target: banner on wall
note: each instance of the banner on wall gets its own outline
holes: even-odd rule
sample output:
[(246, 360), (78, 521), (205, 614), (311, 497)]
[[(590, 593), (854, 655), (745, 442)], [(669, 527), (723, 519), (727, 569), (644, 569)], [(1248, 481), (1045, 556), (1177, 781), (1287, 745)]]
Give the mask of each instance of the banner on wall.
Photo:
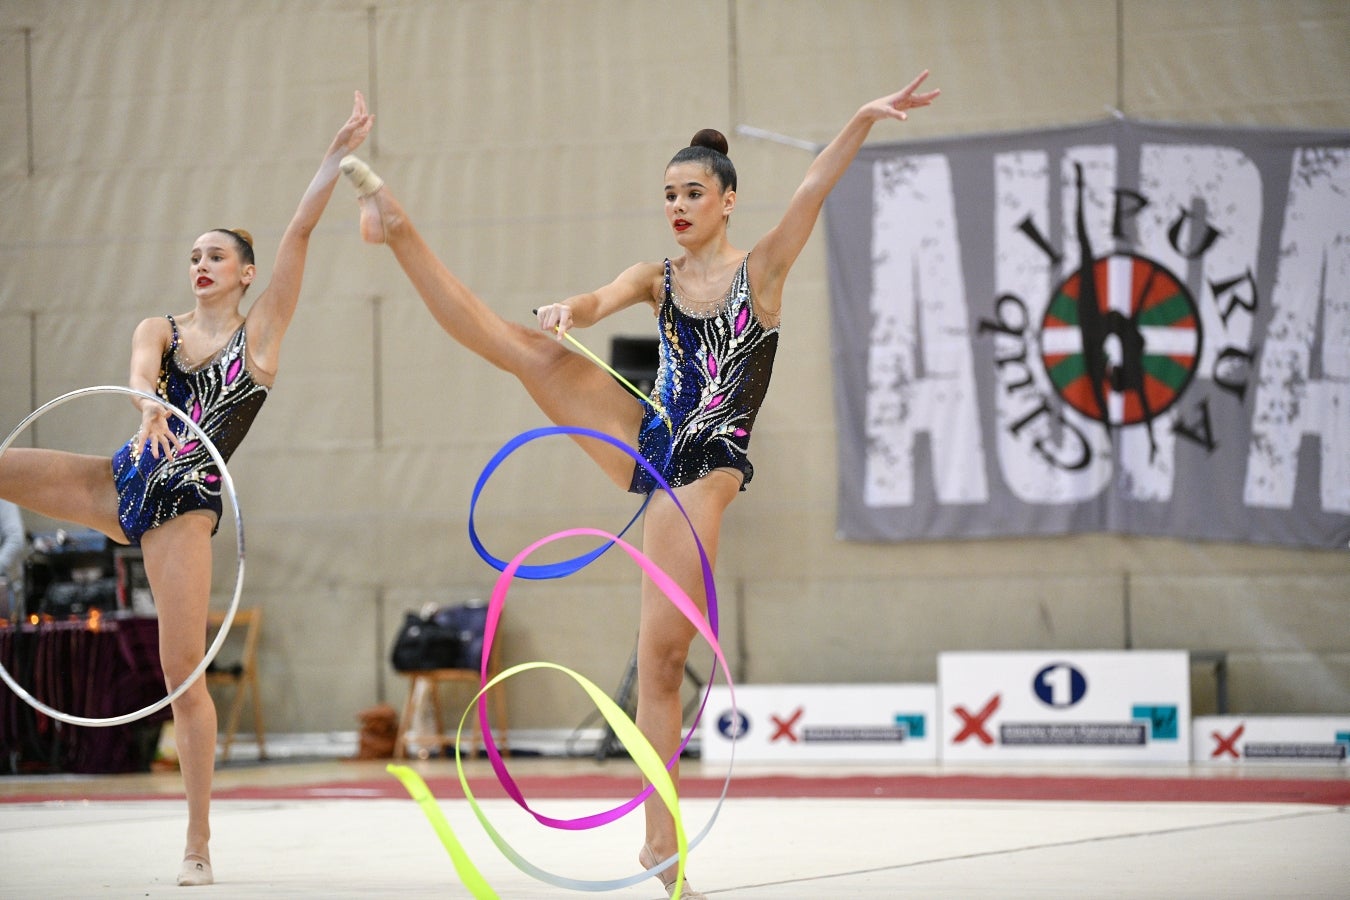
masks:
[(836, 408), (839, 421), (839, 533), (848, 540), (906, 540), (1097, 531), (1331, 548), (1350, 543), (1350, 133), (1179, 126), (1117, 120), (1070, 128), (865, 147), (827, 201)]

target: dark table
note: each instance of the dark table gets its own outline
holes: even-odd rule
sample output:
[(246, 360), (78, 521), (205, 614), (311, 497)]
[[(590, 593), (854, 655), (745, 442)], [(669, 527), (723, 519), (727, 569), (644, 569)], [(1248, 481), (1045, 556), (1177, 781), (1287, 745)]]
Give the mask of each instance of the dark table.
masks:
[[(157, 619), (107, 612), (84, 620), (22, 622), (0, 628), (0, 661), (15, 680), (40, 701), (61, 712), (88, 718), (114, 717), (144, 708), (164, 697), (166, 690), (159, 659)], [(0, 681), (0, 773), (111, 773), (149, 770), (162, 724), (172, 717), (168, 706), (145, 718), (123, 725), (107, 727), (72, 726), (40, 713)]]

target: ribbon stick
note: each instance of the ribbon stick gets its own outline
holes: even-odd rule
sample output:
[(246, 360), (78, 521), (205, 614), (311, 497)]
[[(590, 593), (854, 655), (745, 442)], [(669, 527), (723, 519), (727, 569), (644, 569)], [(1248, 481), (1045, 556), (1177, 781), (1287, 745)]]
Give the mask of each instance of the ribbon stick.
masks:
[[(581, 353), (617, 380), (641, 401), (651, 407), (654, 412), (661, 418), (666, 425), (668, 430), (673, 433), (673, 424), (664, 410), (648, 396), (635, 386), (620, 373), (576, 338), (569, 332), (562, 332), (562, 337), (574, 346)], [(539, 310), (535, 309), (531, 312), (537, 315)], [(555, 326), (555, 333), (559, 329)]]
[[(516, 578), (545, 579), (564, 577), (585, 567), (615, 545), (622, 548), (710, 644), (730, 688), (733, 714), (736, 708), (729, 667), (718, 641), (718, 607), (712, 566), (688, 514), (665, 479), (639, 451), (612, 436), (591, 429), (561, 426), (531, 430), (512, 439), (492, 457), (474, 485), (467, 524), (471, 544), (483, 560), (501, 573), (489, 603), (481, 654), (480, 689), (461, 716), (455, 744), (456, 767), (463, 792), (476, 818), (500, 851), (520, 870), (554, 886), (591, 891), (610, 890), (634, 885), (669, 868), (672, 860), (664, 860), (635, 875), (607, 881), (585, 881), (552, 874), (525, 860), (494, 828), (471, 791), (459, 751), (466, 720), (477, 705), (481, 735), (495, 774), (509, 797), (543, 824), (559, 829), (580, 830), (611, 823), (642, 805), (655, 791), (670, 813), (677, 832), (675, 899), (682, 895), (686, 854), (710, 832), (728, 793), (734, 759), (734, 744), (723, 789), (709, 820), (692, 842), (687, 839), (670, 770), (685, 750), (706, 708), (713, 682), (711, 677), (693, 722), (670, 760), (664, 761), (628, 715), (593, 683), (566, 667), (544, 662), (519, 664), (488, 680), (488, 662), (510, 583)], [(478, 501), (489, 478), (511, 453), (533, 440), (552, 435), (586, 437), (611, 444), (629, 454), (669, 496), (688, 524), (700, 557), (707, 608), (706, 617), (682, 588), (652, 561), (622, 538), (647, 508), (651, 493), (618, 535), (594, 529), (578, 528), (556, 533), (531, 544), (508, 563), (489, 552), (478, 536), (475, 519)], [(649, 785), (624, 804), (603, 812), (574, 819), (555, 819), (532, 809), (507, 770), (491, 732), (484, 694), (505, 679), (535, 669), (555, 669), (574, 679), (590, 697)], [(424, 811), (450, 855), (461, 879), (478, 900), (498, 897), (472, 863), (421, 778), (405, 767), (389, 766)], [(554, 541), (575, 536), (599, 537), (605, 542), (589, 552), (549, 565), (526, 565), (525, 560), (538, 549)], [(573, 346), (649, 406), (673, 434), (673, 423), (662, 408), (572, 335), (561, 333)]]

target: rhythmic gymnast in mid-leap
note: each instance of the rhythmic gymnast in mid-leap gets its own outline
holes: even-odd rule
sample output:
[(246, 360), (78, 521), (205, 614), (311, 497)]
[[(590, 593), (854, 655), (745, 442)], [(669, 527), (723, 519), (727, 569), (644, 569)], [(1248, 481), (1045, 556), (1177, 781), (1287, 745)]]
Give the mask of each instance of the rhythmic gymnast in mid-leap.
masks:
[[(11, 448), (0, 457), (0, 496), (41, 515), (94, 528), (120, 544), (140, 544), (157, 613), (161, 663), (170, 692), (192, 674), (204, 657), (212, 571), (211, 539), (222, 512), (220, 476), (207, 451), (164, 406), (144, 398), (133, 399), (142, 418), (136, 434), (111, 458), (42, 449)], [(341, 159), (361, 145), (374, 121), (358, 91), (351, 114), (334, 138), (281, 239), (270, 281), (245, 313), (240, 310), (246, 291), (258, 276), (251, 235), (239, 229), (214, 229), (201, 235), (192, 246), (187, 274), (195, 302), (190, 312), (142, 320), (132, 337), (129, 385), (191, 414), (225, 460), (238, 447), (266, 398), (276, 375), (282, 341), (297, 306), (310, 236), (326, 206), (339, 175)], [(216, 710), (204, 680), (198, 679), (172, 705), (176, 744), (188, 806), (186, 843), (178, 885), (212, 884), (209, 811), (217, 736)]]
[[(593, 429), (636, 447), (673, 487), (712, 563), (715, 559), (724, 510), (753, 477), (747, 446), (768, 385), (776, 351), (784, 280), (811, 234), (827, 195), (841, 178), (877, 120), (906, 118), (906, 110), (930, 105), (939, 91), (918, 92), (927, 71), (900, 91), (863, 105), (813, 161), (780, 222), (746, 252), (730, 244), (727, 224), (736, 204), (736, 174), (720, 132), (703, 130), (664, 169), (665, 214), (680, 255), (633, 265), (604, 287), (538, 308), (536, 327), (505, 321), (480, 300), (433, 254), (383, 180), (356, 157), (342, 162), (360, 197), (362, 238), (388, 245), (436, 320), (453, 338), (494, 365), (515, 375), (546, 415), (556, 424)], [(644, 577), (638, 643), (637, 725), (678, 777), (684, 667), (695, 629)], [(686, 524), (675, 504), (624, 451), (588, 437), (576, 439), (619, 487), (651, 496), (643, 521), (643, 551), (707, 611), (701, 561)], [(650, 403), (642, 404), (601, 369), (560, 343), (569, 328), (589, 326), (612, 314), (641, 303), (659, 318), (659, 370)], [(646, 838), (637, 859), (651, 870), (673, 859), (677, 844), (673, 820), (658, 796), (646, 800)], [(656, 872), (669, 894), (675, 890), (673, 864)], [(683, 897), (703, 897), (685, 886)]]

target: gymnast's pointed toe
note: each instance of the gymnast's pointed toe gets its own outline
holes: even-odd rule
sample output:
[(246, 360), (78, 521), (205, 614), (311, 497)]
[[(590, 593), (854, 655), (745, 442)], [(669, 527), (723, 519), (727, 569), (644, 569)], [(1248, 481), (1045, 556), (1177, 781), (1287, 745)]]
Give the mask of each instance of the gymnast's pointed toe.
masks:
[(340, 163), (340, 170), (352, 183), (356, 189), (358, 197), (367, 197), (378, 191), (383, 185), (383, 180), (370, 167), (366, 162), (355, 156), (349, 155), (343, 158)]

